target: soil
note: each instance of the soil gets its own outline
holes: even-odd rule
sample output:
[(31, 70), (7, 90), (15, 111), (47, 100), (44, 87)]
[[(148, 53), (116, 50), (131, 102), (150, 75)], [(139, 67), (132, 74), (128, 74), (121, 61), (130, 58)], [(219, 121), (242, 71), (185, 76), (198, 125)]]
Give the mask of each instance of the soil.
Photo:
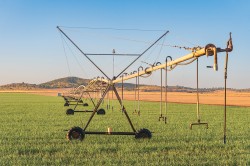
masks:
[[(227, 105), (236, 106), (245, 106), (250, 107), (250, 92), (243, 92), (227, 91)], [(195, 93), (179, 92), (168, 92), (167, 95), (167, 100), (168, 102), (179, 103), (197, 103), (197, 94)], [(224, 91), (215, 91), (217, 92), (212, 92), (200, 93), (199, 96), (199, 102), (202, 104), (223, 105), (224, 103)], [(2, 92), (9, 93), (24, 93), (41, 95), (50, 96), (58, 96), (59, 93), (64, 94), (62, 93), (66, 93), (70, 90), (68, 89), (38, 89), (34, 90), (8, 90), (4, 91), (4, 90), (0, 91), (1, 94)], [(161, 97), (161, 96), (160, 92), (140, 92), (140, 100), (147, 101), (160, 101)], [(124, 91), (124, 99), (127, 100), (135, 100), (135, 92), (133, 91)], [(165, 100), (165, 95), (163, 92), (163, 96), (162, 98), (164, 102)], [(119, 90), (119, 94), (121, 94), (120, 92)]]
[[(250, 106), (250, 92), (239, 92), (227, 91), (227, 105), (236, 106)], [(168, 102), (181, 103), (197, 103), (197, 95), (196, 93), (178, 92), (168, 92), (167, 95), (167, 100)], [(199, 102), (202, 104), (223, 105), (224, 105), (224, 91), (215, 91), (217, 92), (213, 92), (201, 93), (199, 95)], [(160, 101), (160, 92), (140, 92), (140, 99), (146, 101)], [(135, 99), (134, 94), (134, 92), (125, 92), (125, 96), (124, 98), (129, 100), (133, 100)], [(165, 101), (165, 95), (163, 92), (163, 101)]]

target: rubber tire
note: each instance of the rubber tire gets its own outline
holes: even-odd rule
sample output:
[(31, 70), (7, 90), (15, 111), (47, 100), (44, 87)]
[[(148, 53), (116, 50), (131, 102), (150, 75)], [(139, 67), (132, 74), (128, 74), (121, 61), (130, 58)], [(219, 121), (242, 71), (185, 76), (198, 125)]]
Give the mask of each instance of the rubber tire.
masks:
[(150, 139), (152, 136), (151, 132), (147, 129), (143, 128), (144, 129), (140, 129), (135, 135), (135, 138), (138, 139)]
[(100, 109), (97, 111), (97, 115), (105, 115), (105, 110), (101, 108), (102, 109)]
[(67, 115), (74, 115), (74, 110), (72, 109), (67, 109), (66, 112)]
[(70, 141), (77, 140), (82, 141), (84, 139), (85, 135), (85, 133), (83, 129), (79, 127), (72, 127), (68, 132), (66, 138), (68, 138), (66, 139)]
[(84, 103), (83, 106), (89, 106), (88, 103)]

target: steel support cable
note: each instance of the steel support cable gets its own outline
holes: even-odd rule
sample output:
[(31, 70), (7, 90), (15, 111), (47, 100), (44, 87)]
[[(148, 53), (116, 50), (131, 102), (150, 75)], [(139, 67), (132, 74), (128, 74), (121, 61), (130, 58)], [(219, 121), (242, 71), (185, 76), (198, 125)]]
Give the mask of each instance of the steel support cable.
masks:
[[(121, 74), (128, 68), (144, 54), (154, 45), (158, 43), (157, 42), (163, 38), (169, 31), (168, 31), (165, 33), (152, 44), (139, 56), (129, 65), (119, 74), (115, 77), (119, 77), (120, 75)], [(92, 65), (93, 63), (99, 70), (100, 71), (109, 79), (105, 73), (103, 73), (103, 71), (97, 66), (95, 64), (92, 60), (89, 59), (87, 55), (82, 51), (81, 50), (66, 34), (58, 27), (59, 30), (73, 43), (78, 49), (82, 54), (83, 52), (83, 56), (84, 54), (86, 58), (90, 60), (91, 63), (92, 61)]]
[(141, 54), (123, 54), (125, 53), (121, 54), (113, 54), (105, 53), (107, 54), (101, 53), (86, 53), (86, 55), (97, 56), (97, 55), (102, 56), (112, 56), (110, 55), (114, 56), (112, 55), (121, 56), (138, 56)]
[(195, 44), (186, 39), (181, 37), (177, 35), (175, 35), (175, 37), (178, 41), (182, 41), (190, 44), (194, 46), (198, 44)]
[[(64, 53), (66, 60), (67, 65), (69, 74), (71, 77), (71, 73), (69, 65), (68, 59), (65, 48), (64, 43), (65, 42), (61, 33), (60, 34), (62, 42), (62, 46), (63, 46)], [(63, 43), (63, 41), (64, 41), (64, 42)]]
[[(147, 41), (138, 40), (136, 39), (132, 39), (121, 37), (114, 36), (110, 36), (102, 34), (99, 34), (94, 37), (100, 37), (100, 35), (104, 37), (113, 38), (113, 39), (122, 40), (133, 42), (146, 44), (147, 45), (151, 44), (151, 42)], [(155, 44), (158, 46), (170, 47), (182, 49), (189, 50), (193, 50), (201, 48), (200, 46), (192, 47), (180, 46), (176, 45), (164, 44)], [(89, 55), (97, 55), (95, 54), (86, 54)], [(134, 56), (138, 56), (136, 53)], [(192, 45), (194, 45), (193, 43)]]
[(151, 32), (155, 31), (164, 32), (165, 30), (147, 29), (143, 29), (129, 28), (119, 28), (103, 27), (92, 27), (84, 26), (78, 27), (64, 26), (60, 26), (58, 27), (73, 29), (89, 29), (96, 30), (94, 29), (99, 30), (110, 30), (125, 31), (151, 31)]
[[(158, 44), (160, 43), (156, 44), (156, 46), (169, 47), (182, 49), (187, 50), (193, 50), (191, 51), (202, 48), (201, 46), (192, 47), (180, 46), (176, 45), (164, 44)], [(112, 36), (112, 38), (120, 40), (131, 41), (131, 42), (142, 43), (147, 45), (152, 44), (150, 43), (152, 42), (139, 40), (126, 38), (120, 37)], [(136, 53), (135, 56), (138, 56)], [(110, 36), (109, 38), (111, 38)]]
[[(158, 46), (170, 47), (182, 49), (187, 50), (194, 50), (202, 48), (201, 46), (192, 47), (180, 46), (176, 45), (164, 44), (155, 44)], [(151, 42), (139, 40), (133, 39), (124, 38), (120, 37), (112, 37), (120, 40), (124, 40), (138, 43), (151, 44)]]
[(75, 42), (70, 38), (61, 30), (59, 26), (57, 26), (57, 29), (66, 37), (67, 37), (68, 40), (82, 53), (96, 68), (109, 80), (111, 79), (96, 65), (83, 51), (75, 44), (77, 43), (73, 43)]
[(161, 36), (152, 44), (143, 52), (142, 52), (140, 56), (139, 56), (131, 63), (122, 71), (115, 77), (118, 77), (125, 71), (133, 64), (143, 55), (157, 43), (168, 33), (170, 32), (168, 31), (167, 31)]
[[(145, 61), (148, 60), (156, 49), (158, 45), (155, 45), (155, 48), (154, 46), (148, 54), (146, 54), (145, 58), (141, 61), (141, 65), (143, 63), (149, 64), (147, 65), (153, 66)], [(149, 42), (148, 44), (150, 44)], [(156, 57), (156, 59), (157, 59), (157, 58)], [(156, 60), (155, 59), (155, 61), (156, 61)]]
[[(95, 34), (94, 37), (96, 37), (100, 38), (101, 35), (104, 38), (111, 38), (121, 40), (130, 41), (139, 43), (143, 43), (149, 45), (147, 44), (151, 44), (151, 42), (147, 42), (138, 40), (132, 39), (121, 37), (106, 35), (102, 33), (101, 34), (93, 33)], [(100, 29), (108, 30), (106, 29), (115, 30), (129, 30), (134, 31), (132, 30), (137, 31), (135, 30), (140, 31), (162, 31), (162, 32), (166, 30), (150, 30), (134, 29), (124, 29), (108, 28), (95, 28), (87, 27), (83, 27), (82, 28), (91, 29), (98, 29), (102, 30)], [(120, 55), (133, 56), (138, 56), (141, 54), (122, 54)], [(98, 54), (94, 54), (84, 53), (87, 55), (100, 55)], [(71, 28), (81, 28), (81, 27), (68, 27)], [(100, 54), (103, 55), (112, 55), (110, 54)], [(61, 26), (59, 27), (63, 27), (65, 26)]]
[(163, 45), (165, 41), (166, 37), (165, 35), (162, 41), (162, 44), (160, 48), (159, 52), (155, 60), (155, 64), (158, 59), (162, 51)]
[[(84, 70), (81, 64), (80, 63), (80, 62), (76, 56), (71, 48), (63, 37), (61, 33), (59, 34), (61, 35), (63, 40), (66, 44), (68, 48), (73, 56), (75, 60), (83, 72), (84, 74), (88, 76)], [(68, 62), (67, 61), (67, 63), (68, 63)]]
[[(154, 30), (138, 29), (127, 29), (111, 28), (101, 28), (85, 27), (72, 27), (64, 26), (60, 26), (58, 27), (69, 28), (75, 28), (92, 29), (97, 29), (102, 30), (100, 29), (107, 30), (122, 30), (127, 31), (125, 30), (138, 31), (153, 31), (151, 32), (156, 31), (162, 32), (165, 30)], [(166, 44), (155, 44), (157, 45), (161, 45), (162, 47), (164, 46), (176, 48), (188, 50), (193, 50), (191, 51), (202, 48), (201, 46), (191, 47), (182, 46)], [(112, 37), (120, 40), (124, 40), (140, 43), (151, 44), (151, 42), (144, 41), (140, 40), (125, 38), (112, 36)], [(191, 43), (189, 44), (196, 45), (192, 43), (186, 40), (186, 42)], [(165, 41), (165, 38), (164, 39)]]

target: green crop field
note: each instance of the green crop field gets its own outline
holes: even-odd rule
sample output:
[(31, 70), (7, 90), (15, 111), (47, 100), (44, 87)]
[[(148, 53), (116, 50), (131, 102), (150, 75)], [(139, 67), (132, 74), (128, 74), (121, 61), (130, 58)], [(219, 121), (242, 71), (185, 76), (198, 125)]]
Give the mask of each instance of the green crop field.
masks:
[[(0, 165), (225, 165), (250, 165), (250, 124), (249, 126), (250, 111), (250, 107), (228, 107), (227, 138), (227, 144), (223, 144), (223, 106), (201, 105), (202, 122), (208, 122), (210, 128), (206, 129), (205, 125), (199, 126), (194, 126), (192, 131), (189, 128), (189, 124), (196, 121), (196, 105), (190, 104), (169, 104), (167, 116), (169, 120), (167, 124), (158, 121), (159, 113), (159, 103), (153, 102), (141, 102), (141, 116), (132, 114), (135, 102), (124, 101), (125, 105), (133, 123), (136, 129), (147, 128), (152, 132), (152, 139), (136, 139), (132, 136), (85, 135), (84, 141), (75, 141), (71, 142), (66, 139), (67, 130), (74, 126), (84, 127), (91, 113), (75, 113), (75, 115), (67, 116), (65, 112), (67, 108), (63, 106), (64, 102), (61, 97), (50, 97), (28, 94), (0, 93), (0, 120), (1, 124), (0, 133)], [(121, 111), (116, 101), (113, 101), (114, 110), (106, 110), (106, 115), (96, 115), (91, 122), (88, 131), (106, 131), (109, 126), (115, 131), (132, 131), (125, 116)], [(106, 100), (101, 107), (106, 108)], [(78, 109), (87, 109), (82, 107)]]

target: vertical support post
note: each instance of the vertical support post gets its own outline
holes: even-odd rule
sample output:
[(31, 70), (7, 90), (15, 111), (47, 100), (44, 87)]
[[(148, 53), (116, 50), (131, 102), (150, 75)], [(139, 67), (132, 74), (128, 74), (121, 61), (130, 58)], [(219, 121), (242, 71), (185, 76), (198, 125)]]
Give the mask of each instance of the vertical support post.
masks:
[(227, 88), (226, 90), (227, 86), (227, 73), (228, 57), (228, 52), (226, 52), (225, 66), (224, 75), (224, 144), (226, 144), (226, 126), (227, 128), (226, 124), (226, 120), (228, 119), (226, 119), (227, 111), (227, 99), (226, 101), (227, 97)]
[(108, 100), (107, 109), (108, 111), (110, 108), (110, 92), (108, 92), (107, 95)]
[(115, 62), (114, 58), (115, 50), (114, 48), (112, 54), (113, 52), (113, 79), (114, 77), (114, 66)]
[(138, 79), (139, 78), (135, 77), (136, 81), (134, 89), (135, 94), (134, 92), (134, 113), (137, 113), (136, 106), (137, 90), (137, 87)]
[(121, 91), (122, 95), (122, 101), (124, 98), (123, 94), (124, 96), (123, 92), (124, 88), (123, 79), (124, 76), (122, 74), (122, 88), (121, 86), (122, 90), (122, 93)]
[[(167, 66), (166, 64), (165, 73), (165, 125), (167, 122), (167, 85), (168, 87), (167, 82)], [(166, 59), (166, 61), (167, 61), (167, 60)]]
[(160, 93), (160, 113), (162, 118), (162, 105), (163, 91), (163, 86), (162, 88), (163, 84), (162, 86), (163, 81), (161, 80), (163, 80), (162, 77), (162, 68), (160, 71), (161, 78), (160, 81), (161, 86)]
[(139, 76), (140, 78), (139, 73), (139, 68), (138, 70), (138, 75), (137, 80), (138, 78), (137, 83), (138, 83), (137, 88), (137, 102), (138, 100), (137, 105), (138, 103), (137, 107), (138, 111), (137, 109), (139, 117), (140, 115), (140, 99), (139, 96), (140, 98), (139, 94), (140, 96), (139, 92), (140, 94), (139, 90), (139, 84), (140, 86), (139, 82), (140, 84), (139, 80)]
[(138, 82), (137, 88), (137, 92), (138, 90), (137, 95), (138, 95), (137, 97), (138, 103), (137, 102), (138, 105), (138, 109), (137, 107), (138, 111), (138, 115), (140, 116), (140, 91), (139, 93), (140, 89), (140, 80), (139, 82), (140, 78), (139, 80), (140, 76), (139, 74), (140, 70), (143, 70), (143, 68), (144, 67), (140, 66), (137, 71), (138, 75), (137, 76), (138, 80), (137, 84)]
[[(167, 85), (168, 87), (167, 82), (168, 71), (168, 67), (166, 64), (165, 69), (165, 125), (167, 122), (167, 105), (168, 107), (167, 102)], [(172, 57), (171, 56), (167, 56), (165, 62), (167, 65), (168, 61), (168, 57), (170, 60), (171, 61), (172, 61)], [(172, 69), (172, 66), (170, 66), (170, 69)]]
[(199, 81), (199, 69), (198, 60), (198, 56), (196, 61), (197, 63), (197, 67), (196, 65), (197, 69), (196, 75), (197, 81), (196, 79), (197, 83), (196, 81), (197, 85), (196, 89), (197, 97), (197, 123), (191, 123), (190, 125), (190, 129), (192, 129), (192, 126), (195, 125), (206, 125), (207, 130), (208, 128), (208, 123), (205, 122), (201, 123), (200, 116), (199, 100), (199, 83), (198, 85)]
[(196, 81), (197, 85), (196, 89), (197, 88), (196, 90), (198, 91), (196, 91), (197, 95), (197, 117), (198, 123), (200, 123), (200, 119), (199, 104), (199, 70), (198, 57), (196, 61), (197, 62), (197, 66), (196, 64), (197, 70), (196, 74), (197, 80)]

